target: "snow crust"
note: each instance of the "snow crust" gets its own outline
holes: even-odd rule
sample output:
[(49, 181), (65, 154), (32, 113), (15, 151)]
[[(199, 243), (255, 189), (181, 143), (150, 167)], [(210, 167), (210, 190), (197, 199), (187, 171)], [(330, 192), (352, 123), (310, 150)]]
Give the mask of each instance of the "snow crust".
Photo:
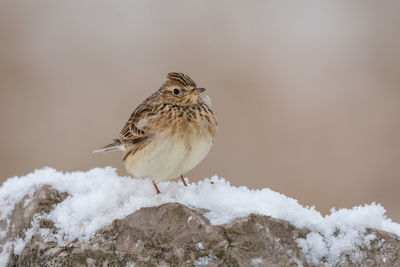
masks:
[[(252, 213), (261, 214), (288, 221), (297, 227), (304, 227), (313, 231), (304, 239), (298, 239), (297, 243), (305, 254), (310, 263), (318, 263), (323, 258), (333, 264), (342, 262), (344, 252), (350, 252), (355, 261), (364, 257), (357, 247), (361, 245), (368, 245), (376, 236), (366, 234), (366, 227), (390, 232), (400, 237), (400, 224), (395, 223), (386, 217), (384, 208), (378, 204), (364, 205), (349, 209), (331, 210), (330, 214), (324, 217), (313, 207), (304, 207), (296, 200), (266, 188), (259, 190), (252, 190), (244, 186), (234, 187), (225, 179), (214, 176), (195, 183), (191, 183), (185, 188), (181, 182), (172, 181), (157, 183), (162, 194), (156, 195), (150, 179), (135, 179), (118, 176), (114, 168), (94, 168), (86, 172), (61, 173), (51, 168), (41, 169), (22, 177), (9, 178), (0, 189), (0, 220), (7, 220), (15, 205), (26, 195), (31, 195), (43, 185), (49, 185), (61, 192), (66, 192), (70, 195), (48, 214), (37, 214), (32, 228), (27, 231), (25, 240), (19, 239), (0, 248), (0, 266), (6, 265), (10, 248), (14, 245), (16, 254), (20, 253), (33, 234), (40, 234), (46, 241), (54, 241), (64, 245), (73, 240), (84, 241), (89, 239), (101, 228), (112, 223), (116, 219), (121, 219), (143, 207), (157, 206), (165, 203), (176, 202), (191, 207), (203, 208), (210, 210), (204, 215), (215, 225), (227, 223), (237, 218), (245, 217)], [(56, 235), (45, 229), (40, 229), (37, 220), (43, 217), (51, 219), (60, 230)], [(10, 225), (7, 221), (7, 229), (0, 229), (0, 238), (5, 236)]]

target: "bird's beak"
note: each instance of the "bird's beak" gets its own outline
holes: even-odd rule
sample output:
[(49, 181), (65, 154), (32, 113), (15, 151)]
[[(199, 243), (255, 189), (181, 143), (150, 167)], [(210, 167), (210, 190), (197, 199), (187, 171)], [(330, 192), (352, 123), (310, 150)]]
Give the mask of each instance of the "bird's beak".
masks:
[(207, 89), (203, 88), (194, 88), (192, 92), (199, 93), (201, 93), (205, 91)]

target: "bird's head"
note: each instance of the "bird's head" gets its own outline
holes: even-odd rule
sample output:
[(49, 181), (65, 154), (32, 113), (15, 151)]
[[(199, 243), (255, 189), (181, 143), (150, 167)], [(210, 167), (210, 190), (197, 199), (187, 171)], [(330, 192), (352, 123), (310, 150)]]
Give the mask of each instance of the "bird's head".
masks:
[(167, 77), (167, 81), (161, 86), (160, 91), (161, 96), (166, 102), (177, 105), (187, 106), (197, 104), (200, 99), (200, 94), (206, 90), (203, 88), (198, 88), (193, 80), (188, 76), (182, 73), (178, 73), (172, 72), (174, 73), (168, 73)]

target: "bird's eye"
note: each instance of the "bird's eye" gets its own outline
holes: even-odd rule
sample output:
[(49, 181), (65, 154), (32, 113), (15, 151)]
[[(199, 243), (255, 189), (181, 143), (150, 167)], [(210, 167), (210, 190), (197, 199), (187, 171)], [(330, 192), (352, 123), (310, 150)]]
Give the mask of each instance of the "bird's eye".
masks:
[(175, 88), (174, 90), (173, 88), (173, 93), (174, 95), (178, 95), (180, 92), (180, 90)]

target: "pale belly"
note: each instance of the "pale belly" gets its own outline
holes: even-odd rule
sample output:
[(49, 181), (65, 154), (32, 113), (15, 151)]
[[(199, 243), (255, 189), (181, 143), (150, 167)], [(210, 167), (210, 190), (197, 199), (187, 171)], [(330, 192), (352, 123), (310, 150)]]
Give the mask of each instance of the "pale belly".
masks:
[(156, 181), (163, 181), (176, 178), (189, 171), (201, 162), (209, 152), (213, 142), (211, 135), (207, 133), (201, 134), (195, 134), (181, 138), (177, 136), (172, 136), (166, 133), (162, 133), (152, 139), (151, 142), (126, 160), (125, 164), (127, 169), (134, 177), (141, 178), (149, 177)]

